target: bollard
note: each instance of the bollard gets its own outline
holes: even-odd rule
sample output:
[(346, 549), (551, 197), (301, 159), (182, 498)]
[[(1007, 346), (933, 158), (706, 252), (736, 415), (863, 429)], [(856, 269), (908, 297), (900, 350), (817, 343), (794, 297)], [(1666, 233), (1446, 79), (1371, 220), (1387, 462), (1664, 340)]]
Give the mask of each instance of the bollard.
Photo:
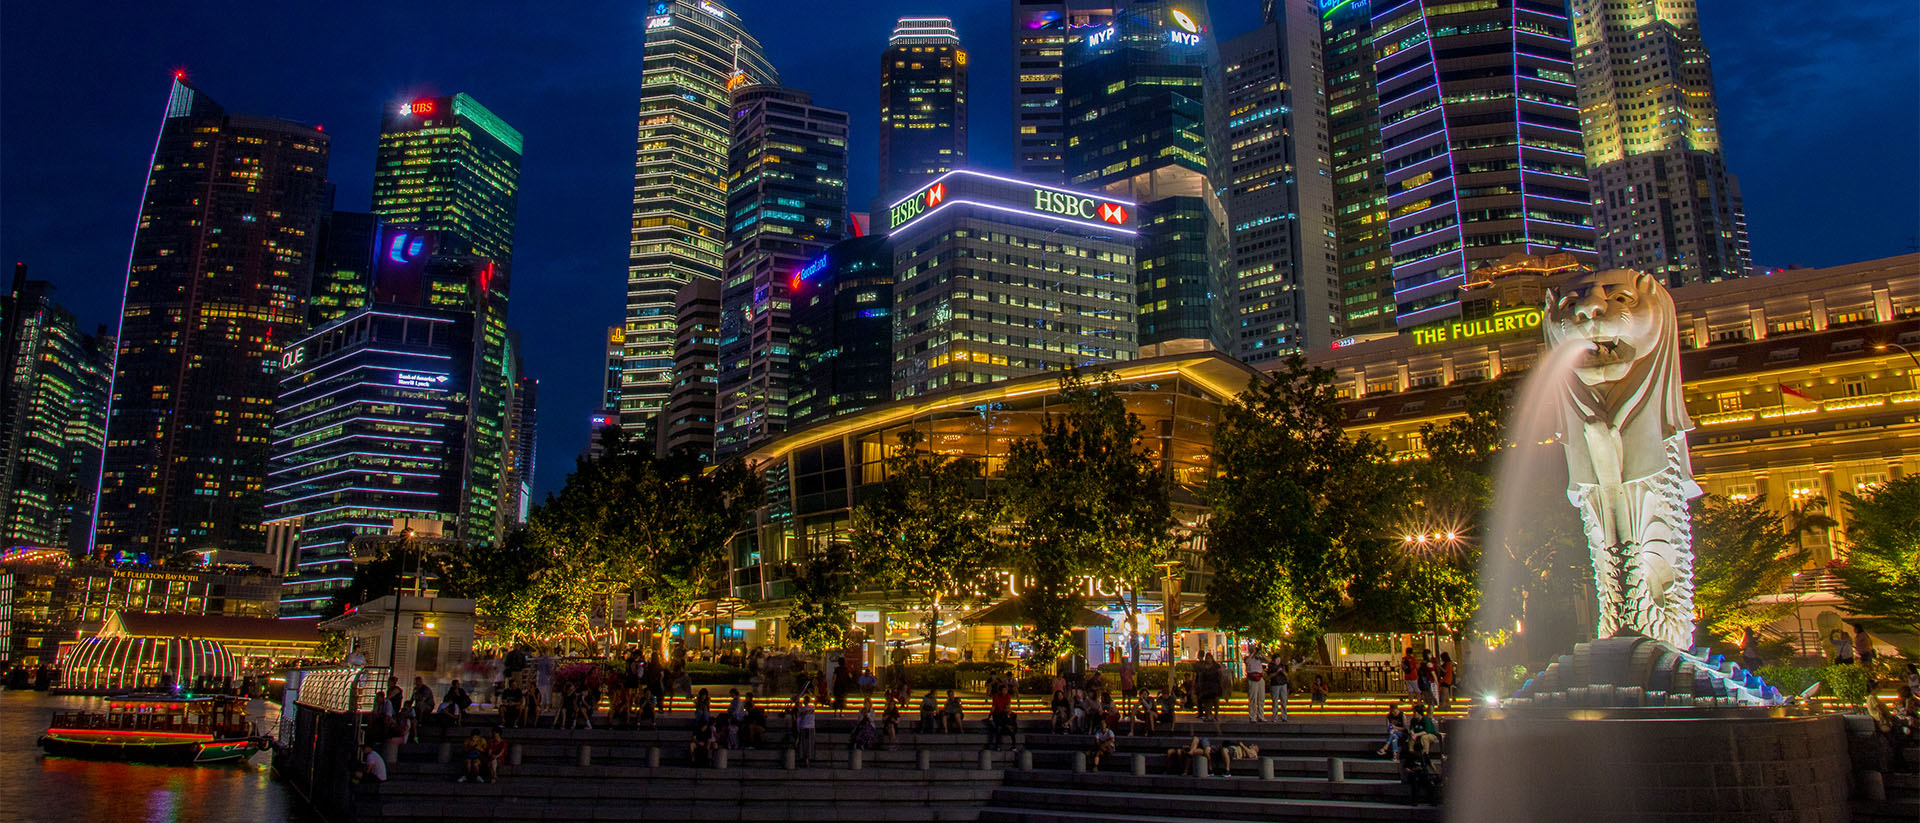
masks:
[(782, 751), (782, 766), (784, 770), (791, 771), (796, 769), (797, 756), (795, 749), (789, 748)]
[(452, 757), (452, 742), (443, 742), (439, 746), (436, 756), (436, 763), (445, 764), (450, 762)]
[(583, 767), (591, 766), (592, 762), (592, 751), (590, 745), (583, 744), (579, 747), (578, 756), (578, 766)]
[(522, 764), (523, 756), (523, 744), (515, 743), (510, 746), (508, 761), (509, 765), (518, 766)]
[(1275, 758), (1270, 756), (1262, 756), (1260, 759), (1260, 779), (1265, 780), (1275, 780)]
[(1147, 757), (1143, 754), (1136, 753), (1131, 756), (1131, 771), (1134, 776), (1139, 777), (1147, 776)]
[(917, 751), (917, 769), (921, 771), (927, 771), (931, 769), (931, 755), (930, 750), (922, 748)]
[(1017, 759), (1018, 768), (1023, 771), (1033, 771), (1032, 755), (1031, 751), (1023, 749), (1018, 752)]
[(398, 761), (400, 748), (400, 742), (393, 740), (389, 740), (383, 748), (382, 756), (386, 763), (393, 764)]
[(647, 754), (647, 766), (650, 768), (659, 768), (661, 760), (661, 752), (660, 748), (656, 746), (648, 747)]
[(1087, 771), (1087, 756), (1085, 752), (1077, 751), (1072, 753), (1071, 770), (1075, 773), (1083, 773)]
[(730, 752), (729, 750), (722, 748), (716, 750), (713, 755), (713, 765), (716, 770), (725, 770), (729, 768)]
[(1191, 758), (1191, 776), (1197, 778), (1205, 778), (1209, 776), (1208, 756), (1203, 755)]
[(993, 752), (983, 749), (978, 754), (978, 766), (980, 770), (990, 770), (994, 768), (993, 763)]
[(1344, 759), (1337, 757), (1329, 757), (1327, 766), (1328, 768), (1328, 780), (1331, 782), (1343, 782), (1346, 780), (1344, 772)]
[(864, 750), (856, 748), (849, 750), (849, 769), (855, 771), (863, 770), (864, 765)]

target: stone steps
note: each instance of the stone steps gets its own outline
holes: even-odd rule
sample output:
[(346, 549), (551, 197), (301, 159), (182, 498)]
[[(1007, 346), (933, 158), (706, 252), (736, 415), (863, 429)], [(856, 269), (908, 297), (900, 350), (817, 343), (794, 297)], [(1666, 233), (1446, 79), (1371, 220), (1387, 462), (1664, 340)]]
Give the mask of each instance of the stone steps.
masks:
[(1009, 786), (997, 791), (979, 818), (983, 821), (1034, 823), (1089, 820), (1125, 820), (1162, 822), (1195, 820), (1216, 823), (1278, 823), (1289, 821), (1434, 821), (1442, 819), (1438, 807), (1411, 807), (1401, 804), (1315, 798), (1249, 797), (1188, 793), (1161, 794), (1107, 789), (1022, 788)]

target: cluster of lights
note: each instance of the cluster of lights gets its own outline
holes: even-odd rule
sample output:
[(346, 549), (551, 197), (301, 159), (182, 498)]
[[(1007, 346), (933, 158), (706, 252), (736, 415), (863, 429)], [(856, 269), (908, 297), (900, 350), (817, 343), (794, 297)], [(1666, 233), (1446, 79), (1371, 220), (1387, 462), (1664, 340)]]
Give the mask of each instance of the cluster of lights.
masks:
[(1403, 535), (1403, 542), (1407, 544), (1418, 544), (1422, 545), (1432, 542), (1456, 542), (1460, 536), (1457, 532), (1449, 531), (1447, 532), (1419, 533)]

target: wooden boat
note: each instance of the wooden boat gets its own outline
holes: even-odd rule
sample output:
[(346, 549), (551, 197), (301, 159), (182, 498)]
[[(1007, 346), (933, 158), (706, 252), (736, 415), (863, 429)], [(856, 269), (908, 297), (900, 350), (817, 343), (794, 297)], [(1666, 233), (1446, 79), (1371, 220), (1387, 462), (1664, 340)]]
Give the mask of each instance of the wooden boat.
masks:
[(108, 700), (107, 712), (56, 712), (49, 728), (37, 742), (48, 755), (91, 759), (179, 765), (225, 762), (243, 759), (267, 745), (267, 738), (255, 734), (246, 712), (247, 699), (229, 696), (175, 697), (168, 695), (132, 695)]

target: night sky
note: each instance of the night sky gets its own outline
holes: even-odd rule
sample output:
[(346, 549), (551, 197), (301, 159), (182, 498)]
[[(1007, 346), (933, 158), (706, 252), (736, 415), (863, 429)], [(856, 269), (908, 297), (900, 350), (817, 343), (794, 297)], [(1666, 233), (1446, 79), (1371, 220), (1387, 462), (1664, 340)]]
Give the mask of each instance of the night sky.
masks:
[[(599, 400), (603, 329), (622, 317), (635, 128), (646, 2), (577, 1), (555, 4), (448, 2), (361, 3), (8, 3), (0, 21), (0, 259), (28, 262), (31, 276), (59, 284), (58, 297), (88, 325), (115, 324), (144, 173), (175, 68), (228, 110), (320, 124), (334, 137), (330, 172), (341, 209), (367, 211), (380, 114), (386, 105), (421, 96), (468, 92), (525, 134), (511, 323), (523, 333), (531, 374), (541, 380), (538, 488), (557, 490), (586, 440), (586, 419)], [(1702, 23), (1713, 60), (1729, 167), (1741, 178), (1756, 264), (1826, 266), (1904, 253), (1920, 242), (1920, 66), (1912, 47), (1920, 16), (1911, 0), (1821, 4), (1700, 0)], [(810, 90), (819, 104), (850, 110), (854, 124), (850, 203), (866, 204), (875, 186), (879, 56), (895, 17), (919, 13), (952, 15), (970, 53), (970, 147), (976, 167), (1007, 168), (1009, 78), (1006, 3), (995, 0), (879, 2), (733, 0), (788, 85)], [(1255, 0), (1213, 0), (1216, 29), (1225, 39), (1258, 23)]]

